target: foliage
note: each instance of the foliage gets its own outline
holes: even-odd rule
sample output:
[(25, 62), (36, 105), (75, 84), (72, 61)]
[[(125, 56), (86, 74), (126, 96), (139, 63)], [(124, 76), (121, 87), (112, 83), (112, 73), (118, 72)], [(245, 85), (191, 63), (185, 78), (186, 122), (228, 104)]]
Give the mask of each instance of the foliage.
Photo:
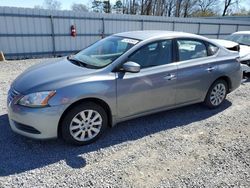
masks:
[(73, 3), (71, 7), (71, 8), (73, 11), (77, 11), (88, 12), (88, 9), (86, 5), (82, 4)]
[(45, 9), (54, 10), (60, 10), (61, 8), (61, 2), (57, 0), (44, 0), (44, 5)]
[[(250, 15), (250, 10), (246, 10), (245, 8), (240, 6), (242, 0), (118, 0), (114, 1), (108, 0), (87, 0), (90, 2), (90, 6), (87, 7), (85, 4), (81, 4), (73, 3), (71, 9), (75, 11), (81, 11), (86, 12), (91, 11), (99, 13), (110, 13), (125, 14), (146, 15), (161, 16), (174, 17), (203, 17), (214, 16), (241, 15)], [(39, 9), (43, 8), (53, 10), (57, 10), (61, 8), (61, 3), (57, 0), (44, 0), (44, 7), (38, 6), (33, 7)]]
[(100, 14), (103, 10), (103, 2), (99, 0), (95, 0), (93, 1), (92, 2), (92, 7), (91, 7), (94, 13), (95, 12), (100, 12)]
[(34, 9), (43, 9), (56, 10), (60, 10), (61, 8), (61, 2), (57, 0), (44, 0), (43, 6), (39, 5), (36, 5), (35, 4)]

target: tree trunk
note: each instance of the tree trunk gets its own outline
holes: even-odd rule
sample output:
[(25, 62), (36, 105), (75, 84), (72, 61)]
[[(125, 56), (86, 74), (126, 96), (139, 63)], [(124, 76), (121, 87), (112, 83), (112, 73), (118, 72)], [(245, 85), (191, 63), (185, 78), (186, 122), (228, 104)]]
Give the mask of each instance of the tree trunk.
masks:
[(181, 0), (176, 0), (176, 8), (175, 17), (179, 17), (180, 15), (180, 8)]
[(144, 15), (144, 0), (141, 0), (141, 15)]
[(228, 8), (231, 4), (231, 0), (225, 0), (225, 3), (223, 4), (225, 4), (222, 16), (225, 16)]

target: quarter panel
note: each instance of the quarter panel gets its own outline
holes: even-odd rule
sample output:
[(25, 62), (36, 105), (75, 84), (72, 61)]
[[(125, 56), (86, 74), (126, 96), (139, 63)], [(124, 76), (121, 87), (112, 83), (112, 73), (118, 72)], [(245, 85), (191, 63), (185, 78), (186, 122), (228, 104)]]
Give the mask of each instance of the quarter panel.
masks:
[(213, 63), (216, 64), (218, 68), (217, 70), (214, 74), (214, 76), (216, 79), (222, 76), (225, 76), (229, 78), (230, 84), (229, 92), (233, 91), (235, 89), (240, 86), (240, 85), (242, 78), (242, 71), (241, 66), (239, 62), (237, 62), (236, 57), (233, 57), (230, 59), (221, 60)]

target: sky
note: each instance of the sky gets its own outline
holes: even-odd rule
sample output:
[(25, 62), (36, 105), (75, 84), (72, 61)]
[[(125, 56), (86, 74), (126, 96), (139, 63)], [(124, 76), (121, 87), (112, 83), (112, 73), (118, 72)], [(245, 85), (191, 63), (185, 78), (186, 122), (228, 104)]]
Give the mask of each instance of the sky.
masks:
[[(0, 6), (18, 7), (21, 7), (32, 8), (36, 5), (38, 5), (42, 6), (44, 2), (44, 0), (0, 0)], [(63, 11), (64, 10), (70, 10), (72, 4), (75, 3), (82, 3), (88, 5), (89, 1), (90, 0), (59, 0), (61, 3)], [(241, 0), (241, 6), (247, 8), (245, 9), (250, 9), (250, 0)], [(111, 0), (112, 3), (116, 1), (115, 0)]]
[[(0, 0), (0, 6), (18, 7), (32, 8), (36, 5), (40, 5), (41, 7), (44, 3), (44, 0)], [(67, 10), (71, 9), (71, 5), (74, 3), (79, 3), (88, 5), (89, 1), (90, 0), (57, 0), (61, 2), (61, 7), (63, 10)], [(116, 1), (115, 0), (111, 0), (112, 3)]]

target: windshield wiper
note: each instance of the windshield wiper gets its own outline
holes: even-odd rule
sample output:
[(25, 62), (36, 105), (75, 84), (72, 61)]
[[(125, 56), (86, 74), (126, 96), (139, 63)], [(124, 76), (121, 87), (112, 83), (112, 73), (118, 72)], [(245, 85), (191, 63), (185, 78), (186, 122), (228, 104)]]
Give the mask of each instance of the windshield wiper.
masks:
[(92, 69), (96, 69), (99, 67), (92, 65), (88, 64), (78, 59), (74, 58), (74, 56), (67, 56), (67, 59), (73, 63), (79, 66)]
[(78, 59), (74, 58), (74, 56), (67, 56), (67, 59), (73, 63), (78, 65), (79, 66), (83, 67), (87, 67), (87, 64), (82, 61)]

